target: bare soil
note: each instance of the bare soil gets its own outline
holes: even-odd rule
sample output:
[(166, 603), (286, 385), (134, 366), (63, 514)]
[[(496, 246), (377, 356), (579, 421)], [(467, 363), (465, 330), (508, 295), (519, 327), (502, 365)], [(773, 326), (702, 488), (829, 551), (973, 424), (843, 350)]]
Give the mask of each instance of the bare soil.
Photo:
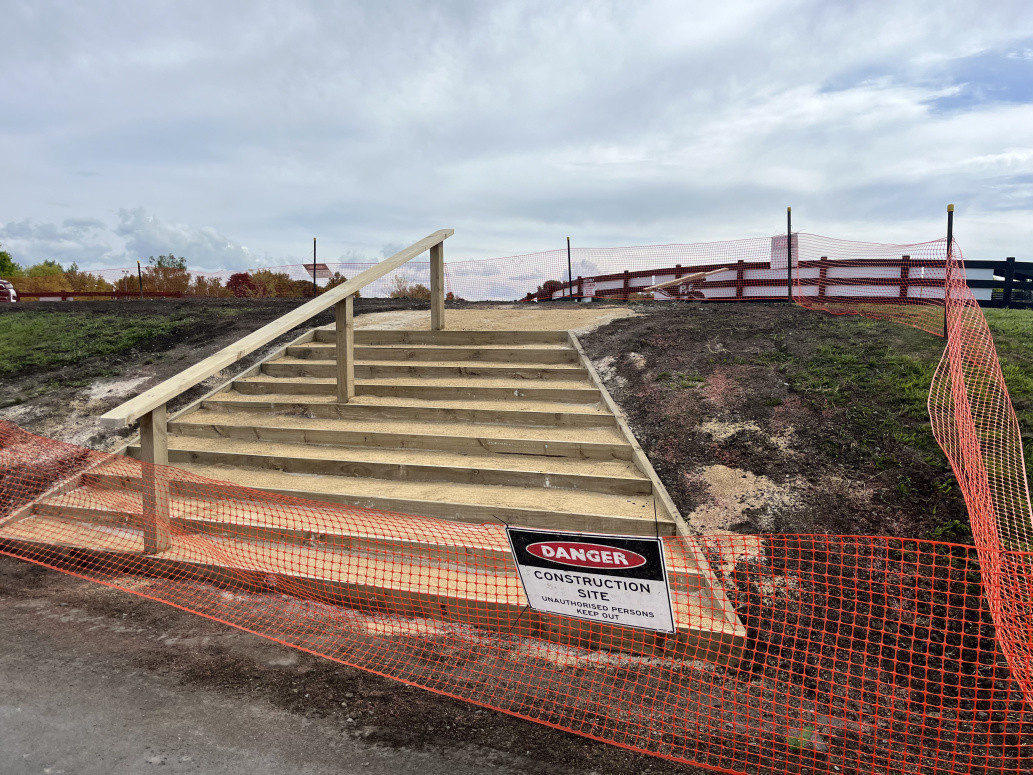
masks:
[[(862, 382), (852, 361), (870, 359), (863, 372), (888, 368), (878, 357), (887, 351), (913, 354), (923, 367), (936, 364), (943, 340), (909, 328), (852, 318), (837, 318), (784, 304), (653, 304), (640, 306), (639, 315), (617, 320), (582, 337), (583, 344), (682, 514), (698, 533), (869, 535), (931, 538), (941, 526), (968, 522), (963, 499), (925, 418), (909, 416), (878, 382)], [(851, 369), (837, 372), (839, 362), (827, 363), (829, 345), (843, 347), (837, 359), (851, 363)], [(948, 539), (969, 541), (963, 527)]]

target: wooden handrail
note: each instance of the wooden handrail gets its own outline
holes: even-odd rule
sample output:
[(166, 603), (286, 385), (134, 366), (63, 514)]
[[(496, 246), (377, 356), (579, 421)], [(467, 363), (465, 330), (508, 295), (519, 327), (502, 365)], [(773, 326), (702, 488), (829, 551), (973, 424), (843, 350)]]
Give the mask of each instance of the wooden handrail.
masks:
[(102, 425), (112, 427), (125, 426), (165, 405), (174, 398), (320, 313), (351, 297), (365, 286), (382, 277), (424, 252), (432, 249), (432, 264), (435, 259), (440, 261), (440, 244), (455, 233), (453, 229), (441, 229), (301, 306), (167, 380), (102, 415), (100, 419)]

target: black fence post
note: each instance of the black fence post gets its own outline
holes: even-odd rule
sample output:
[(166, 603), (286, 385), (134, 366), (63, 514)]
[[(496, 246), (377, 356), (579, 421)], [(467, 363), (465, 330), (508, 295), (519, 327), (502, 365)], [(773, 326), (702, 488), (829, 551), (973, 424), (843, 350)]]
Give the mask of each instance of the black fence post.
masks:
[(793, 303), (792, 270), (792, 237), (791, 214), (791, 207), (787, 207), (787, 299), (789, 303)]
[(953, 248), (953, 234), (954, 204), (948, 204), (947, 213), (947, 255), (945, 263), (944, 292), (945, 292), (944, 305), (944, 338), (948, 340), (948, 317), (947, 313), (948, 305), (950, 270), (950, 265), (952, 260)]
[(571, 249), (570, 238), (568, 235), (567, 240), (567, 249), (568, 271), (568, 296), (573, 296), (573, 291), (572, 264), (571, 259)]
[(316, 237), (313, 237), (313, 260), (312, 271), (313, 295), (314, 297), (318, 295), (317, 280), (316, 282), (317, 274), (317, 267), (316, 263), (317, 259), (317, 244)]
[(1015, 257), (1007, 257), (1004, 275), (1005, 279), (1003, 301), (1005, 308), (1011, 308), (1013, 297), (1013, 292), (1015, 268)]

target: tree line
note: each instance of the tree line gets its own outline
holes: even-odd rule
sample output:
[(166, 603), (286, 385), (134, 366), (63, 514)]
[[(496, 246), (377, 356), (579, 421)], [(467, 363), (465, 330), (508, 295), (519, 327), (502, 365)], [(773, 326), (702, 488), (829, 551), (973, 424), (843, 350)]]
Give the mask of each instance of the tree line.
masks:
[[(8, 280), (20, 294), (33, 293), (117, 292), (125, 294), (137, 294), (141, 289), (146, 293), (162, 293), (204, 297), (299, 298), (313, 295), (313, 281), (292, 279), (289, 274), (264, 269), (232, 274), (224, 283), (220, 278), (191, 273), (187, 268), (187, 259), (170, 254), (149, 257), (140, 274), (130, 273), (110, 282), (100, 275), (81, 270), (74, 262), (66, 268), (55, 260), (46, 260), (25, 268), (16, 263), (9, 252), (0, 249), (0, 279)], [(399, 274), (393, 278), (390, 297), (429, 300), (431, 295), (428, 288)], [(348, 278), (336, 271), (316, 292), (322, 293), (345, 282)], [(454, 295), (449, 293), (447, 298), (453, 301)]]

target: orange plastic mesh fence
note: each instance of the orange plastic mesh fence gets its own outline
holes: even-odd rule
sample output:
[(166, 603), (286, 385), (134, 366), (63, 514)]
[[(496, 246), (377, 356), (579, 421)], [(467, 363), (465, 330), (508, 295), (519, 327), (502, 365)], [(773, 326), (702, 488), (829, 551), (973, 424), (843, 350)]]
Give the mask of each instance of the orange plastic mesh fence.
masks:
[[(932, 381), (928, 405), (933, 431), (950, 462), (967, 503), (974, 539), (983, 566), (985, 593), (997, 626), (999, 643), (1028, 700), (1033, 701), (1033, 593), (1029, 586), (1022, 554), (1033, 550), (1033, 514), (1019, 426), (986, 320), (968, 284), (960, 248), (955, 243), (948, 252), (946, 239), (911, 247), (909, 253), (918, 259), (900, 269), (900, 277), (922, 271), (930, 274), (916, 290), (913, 283), (906, 294), (902, 285), (898, 295), (870, 293), (846, 299), (816, 295), (808, 284), (815, 263), (802, 254), (795, 272), (795, 300), (807, 307), (884, 318), (946, 336), (945, 350)], [(815, 239), (814, 249), (829, 253), (828, 240)], [(856, 272), (850, 260), (836, 262), (843, 272)]]
[(310, 502), (207, 480), (180, 469), (153, 466), (33, 436), (7, 423), (0, 424), (0, 551), (199, 613), (268, 638), (395, 679), (617, 745), (734, 773), (1033, 772), (1033, 604), (1030, 502), (1017, 423), (986, 324), (967, 286), (957, 250), (948, 258), (943, 242), (904, 248), (918, 260), (941, 261), (944, 278), (927, 277), (931, 293), (905, 293), (885, 294), (894, 283), (867, 284), (873, 293), (820, 290), (821, 260), (837, 246), (870, 259), (885, 246), (818, 245), (818, 267), (809, 266), (811, 246), (801, 237), (793, 262), (796, 300), (810, 307), (887, 318), (941, 333), (945, 298), (949, 339), (929, 397), (933, 428), (958, 477), (971, 515), (976, 547), (905, 539), (844, 536), (729, 536), (663, 539), (671, 576), (676, 632), (672, 635), (528, 611), (502, 524), (472, 525)]
[[(566, 249), (467, 261), (447, 255), (445, 289), (456, 298), (468, 300), (554, 300), (558, 299), (651, 300), (691, 299), (713, 301), (786, 299), (789, 279), (787, 241), (785, 235), (707, 243), (571, 249), (569, 265)], [(943, 242), (901, 245), (843, 241), (802, 233), (793, 233), (792, 250), (796, 294), (829, 309), (858, 304), (866, 299), (904, 299), (908, 305), (942, 305), (945, 273)], [(313, 295), (312, 265), (295, 264), (242, 271), (207, 272), (150, 268), (142, 270), (143, 294), (204, 297), (304, 297)], [(11, 279), (24, 300), (59, 298), (137, 297), (142, 287), (135, 268), (93, 270), (43, 277)], [(429, 262), (412, 261), (362, 290), (364, 297), (429, 298)], [(319, 293), (373, 266), (375, 262), (317, 263), (315, 283)]]
[[(694, 548), (689, 538), (663, 540), (673, 585), (678, 635), (662, 635), (527, 612), (501, 524), (470, 525), (309, 502), (222, 485), (173, 468), (161, 468), (32, 436), (7, 423), (0, 426), (3, 514), (0, 536), (3, 552), (168, 603), (302, 649), (402, 681), (615, 744), (732, 772), (1025, 772), (1033, 765), (1033, 719), (997, 646), (983, 578), (991, 561), (1016, 593), (1029, 595), (1033, 554), (977, 554), (970, 547), (888, 538), (808, 536), (714, 536), (701, 545), (724, 592), (747, 630), (742, 655), (721, 666), (729, 651), (719, 631), (694, 643), (699, 625), (722, 600), (677, 570)], [(147, 520), (168, 546), (160, 554), (144, 555)]]

